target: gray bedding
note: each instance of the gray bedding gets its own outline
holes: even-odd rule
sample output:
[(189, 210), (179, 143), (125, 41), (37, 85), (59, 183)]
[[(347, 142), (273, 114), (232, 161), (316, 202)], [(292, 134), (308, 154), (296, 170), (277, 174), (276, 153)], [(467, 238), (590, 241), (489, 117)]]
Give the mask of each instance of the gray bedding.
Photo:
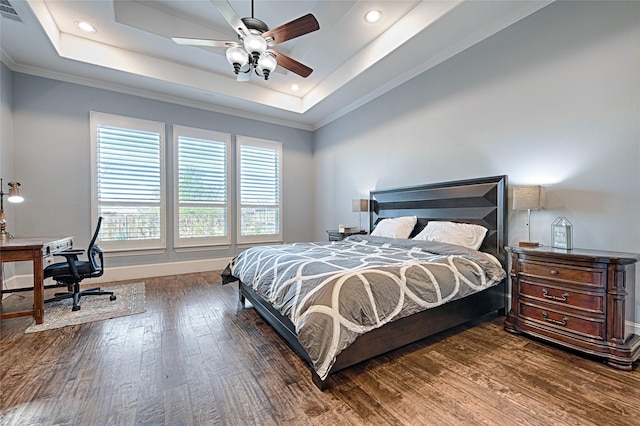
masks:
[(252, 288), (294, 324), (300, 342), (307, 351), (320, 378), (325, 379), (338, 354), (360, 335), (394, 320), (461, 298), (495, 285), (506, 277), (506, 273), (495, 259), (481, 252), (450, 244), (366, 236), (352, 236), (343, 241), (304, 243), (253, 247), (237, 255), (222, 273), (224, 283), (239, 280)]

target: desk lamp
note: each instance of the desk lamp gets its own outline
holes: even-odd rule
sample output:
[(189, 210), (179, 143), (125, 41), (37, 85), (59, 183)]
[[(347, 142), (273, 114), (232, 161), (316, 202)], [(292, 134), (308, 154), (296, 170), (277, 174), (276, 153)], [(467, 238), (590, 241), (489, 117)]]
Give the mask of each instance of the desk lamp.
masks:
[(14, 203), (20, 203), (25, 200), (20, 194), (20, 183), (16, 182), (9, 182), (8, 184), (10, 188), (8, 193), (3, 192), (2, 188), (3, 186), (3, 180), (4, 179), (0, 178), (0, 239), (5, 240), (12, 239), (13, 235), (6, 231), (6, 223), (7, 223), (3, 207), (3, 200), (4, 196), (8, 194), (8, 201)]

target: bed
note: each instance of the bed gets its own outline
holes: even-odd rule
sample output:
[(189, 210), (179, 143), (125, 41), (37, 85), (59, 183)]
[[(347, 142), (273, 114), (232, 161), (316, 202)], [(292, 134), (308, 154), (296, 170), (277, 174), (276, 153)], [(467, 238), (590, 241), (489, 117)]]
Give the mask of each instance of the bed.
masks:
[[(223, 284), (238, 281), (240, 302), (248, 300), (258, 312), (310, 365), (313, 383), (320, 389), (325, 389), (333, 373), (492, 312), (504, 315), (506, 305), (506, 258), (504, 247), (507, 240), (507, 176), (489, 177), (385, 190), (372, 190), (369, 198), (372, 235), (355, 235), (338, 242), (315, 242), (253, 247), (237, 255), (222, 273)], [(485, 229), (473, 249), (436, 240), (414, 240), (428, 234), (433, 235), (432, 226), (446, 225)], [(414, 218), (403, 238), (390, 238), (384, 231), (390, 223), (405, 222), (407, 218)]]

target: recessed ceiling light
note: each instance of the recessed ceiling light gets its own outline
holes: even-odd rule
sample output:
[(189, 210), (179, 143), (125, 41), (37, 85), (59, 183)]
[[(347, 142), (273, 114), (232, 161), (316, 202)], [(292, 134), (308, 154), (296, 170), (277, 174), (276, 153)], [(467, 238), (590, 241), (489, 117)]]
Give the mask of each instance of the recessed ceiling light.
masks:
[(382, 16), (382, 12), (381, 12), (377, 10), (371, 10), (365, 14), (365, 21), (369, 23), (375, 23), (381, 20)]
[(296, 84), (292, 84), (290, 87), (291, 90), (293, 91), (297, 91), (301, 88)]
[(78, 28), (85, 32), (89, 33), (93, 33), (97, 32), (96, 28), (90, 24), (84, 21), (76, 21), (75, 24)]

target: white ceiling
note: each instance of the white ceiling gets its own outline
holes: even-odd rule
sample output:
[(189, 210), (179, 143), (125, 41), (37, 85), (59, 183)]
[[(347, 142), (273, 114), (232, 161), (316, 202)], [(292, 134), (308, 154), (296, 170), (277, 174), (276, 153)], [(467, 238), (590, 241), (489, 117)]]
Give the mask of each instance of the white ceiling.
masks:
[[(3, 62), (13, 70), (167, 101), (312, 130), (320, 127), (549, 4), (554, 0), (518, 1), (483, 1), (471, 0), (431, 1), (255, 0), (254, 16), (273, 28), (311, 12), (320, 23), (320, 30), (278, 45), (277, 49), (315, 70), (307, 79), (278, 67), (267, 82), (253, 76), (250, 82), (237, 82), (231, 66), (225, 59), (225, 48), (208, 48), (178, 45), (171, 40), (172, 36), (235, 40), (235, 34), (211, 0), (9, 0), (22, 21), (0, 17), (0, 52)], [(231, 5), (240, 17), (251, 16), (251, 0), (230, 0)], [(363, 14), (372, 9), (382, 10), (383, 18), (378, 24), (365, 23)], [(88, 21), (98, 29), (94, 34), (83, 33), (74, 23), (81, 20)], [(292, 83), (301, 87), (297, 92), (292, 91)]]

